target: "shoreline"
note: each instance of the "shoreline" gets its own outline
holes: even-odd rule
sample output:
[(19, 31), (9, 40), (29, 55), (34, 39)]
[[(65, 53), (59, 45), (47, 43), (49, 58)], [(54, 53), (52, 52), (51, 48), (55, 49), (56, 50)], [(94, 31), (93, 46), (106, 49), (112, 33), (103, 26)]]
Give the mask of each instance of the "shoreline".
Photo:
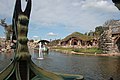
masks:
[(60, 52), (65, 54), (69, 54), (80, 55), (93, 56), (120, 56), (120, 53), (103, 53), (99, 54), (95, 53), (84, 53), (80, 52), (82, 53), (78, 52), (70, 51), (66, 50), (56, 49), (51, 49), (51, 51), (55, 51)]

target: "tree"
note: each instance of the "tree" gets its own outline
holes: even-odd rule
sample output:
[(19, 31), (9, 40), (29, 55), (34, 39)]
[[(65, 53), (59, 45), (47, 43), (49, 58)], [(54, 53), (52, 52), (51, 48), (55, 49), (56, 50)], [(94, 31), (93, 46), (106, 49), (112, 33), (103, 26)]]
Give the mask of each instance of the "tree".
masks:
[(107, 27), (108, 28), (109, 27), (120, 26), (120, 21), (118, 20), (109, 19), (111, 20), (107, 20), (103, 25), (103, 27)]
[(84, 35), (87, 35), (89, 33), (85, 32)]
[(94, 36), (94, 33), (91, 29), (90, 32), (89, 31), (88, 36)]
[(6, 36), (6, 40), (10, 40), (10, 38), (12, 31), (12, 25), (7, 25), (6, 21), (5, 23), (6, 17), (5, 19), (1, 19), (0, 21), (0, 25), (4, 27)]
[(95, 28), (95, 34), (96, 36), (100, 36), (103, 32), (104, 30), (103, 26), (99, 26)]

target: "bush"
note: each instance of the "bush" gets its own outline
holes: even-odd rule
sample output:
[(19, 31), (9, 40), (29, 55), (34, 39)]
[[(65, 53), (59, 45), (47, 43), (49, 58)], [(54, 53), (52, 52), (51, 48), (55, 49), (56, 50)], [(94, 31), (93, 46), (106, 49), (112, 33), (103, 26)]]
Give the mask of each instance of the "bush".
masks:
[(77, 48), (73, 49), (74, 52), (78, 52), (89, 53), (103, 53), (101, 52), (103, 51), (98, 48), (92, 47), (94, 48)]

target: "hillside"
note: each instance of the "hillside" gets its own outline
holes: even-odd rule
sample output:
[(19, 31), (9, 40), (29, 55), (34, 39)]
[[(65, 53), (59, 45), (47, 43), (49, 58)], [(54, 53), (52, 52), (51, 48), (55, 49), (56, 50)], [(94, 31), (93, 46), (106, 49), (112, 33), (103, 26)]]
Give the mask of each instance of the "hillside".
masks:
[(62, 41), (66, 41), (70, 38), (73, 38), (74, 37), (84, 41), (88, 41), (92, 39), (94, 37), (88, 36), (78, 32), (75, 32), (71, 34), (64, 38)]

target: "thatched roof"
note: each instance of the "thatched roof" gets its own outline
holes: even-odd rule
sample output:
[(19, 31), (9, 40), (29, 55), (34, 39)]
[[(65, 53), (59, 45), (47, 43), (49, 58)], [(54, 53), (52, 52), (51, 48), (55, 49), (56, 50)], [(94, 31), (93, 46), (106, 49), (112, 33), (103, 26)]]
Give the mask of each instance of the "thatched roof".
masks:
[(70, 39), (71, 38), (76, 38), (84, 41), (88, 41), (94, 38), (90, 37), (92, 36), (88, 36), (78, 32), (75, 32), (71, 34), (64, 38), (62, 41), (66, 41)]

